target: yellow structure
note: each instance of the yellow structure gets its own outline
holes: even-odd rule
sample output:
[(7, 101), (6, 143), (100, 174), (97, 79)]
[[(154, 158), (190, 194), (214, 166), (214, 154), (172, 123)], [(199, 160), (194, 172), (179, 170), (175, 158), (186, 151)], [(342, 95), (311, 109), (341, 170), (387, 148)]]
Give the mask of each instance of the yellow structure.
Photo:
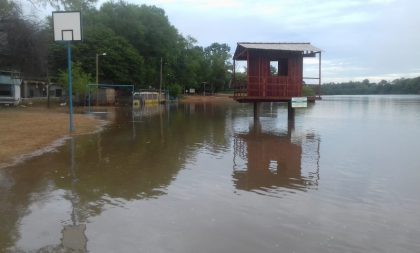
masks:
[(142, 104), (157, 104), (160, 102), (165, 102), (165, 98), (164, 94), (159, 94), (159, 92), (148, 92), (144, 91), (146, 92), (137, 92), (133, 93), (133, 107), (138, 107)]

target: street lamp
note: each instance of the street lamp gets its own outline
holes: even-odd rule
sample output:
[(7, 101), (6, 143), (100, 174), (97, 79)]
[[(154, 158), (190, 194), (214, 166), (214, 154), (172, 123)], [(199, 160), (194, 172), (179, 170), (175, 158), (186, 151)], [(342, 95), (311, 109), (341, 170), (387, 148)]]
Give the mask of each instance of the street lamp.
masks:
[[(105, 51), (104, 53), (98, 54), (96, 54), (96, 84), (98, 89), (99, 87), (99, 75), (98, 71), (99, 67), (99, 56), (106, 56), (107, 54)], [(99, 95), (97, 91), (96, 96), (96, 105), (98, 105), (98, 101)]]
[(105, 51), (104, 53), (98, 54), (96, 54), (96, 83), (98, 86), (99, 82), (99, 78), (98, 74), (99, 75), (98, 71), (99, 65), (99, 56), (106, 56), (107, 54)]

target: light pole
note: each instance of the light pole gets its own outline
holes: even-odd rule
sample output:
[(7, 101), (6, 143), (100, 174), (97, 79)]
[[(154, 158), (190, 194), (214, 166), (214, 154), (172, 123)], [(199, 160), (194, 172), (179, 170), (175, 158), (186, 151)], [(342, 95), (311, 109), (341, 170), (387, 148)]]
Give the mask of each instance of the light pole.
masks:
[[(106, 56), (107, 54), (105, 51), (104, 53), (98, 54), (96, 54), (96, 84), (98, 89), (99, 87), (99, 72), (98, 74), (99, 66), (99, 56)], [(98, 105), (98, 91), (96, 92), (97, 96), (96, 101), (96, 105)]]
[(99, 67), (99, 56), (105, 56), (108, 54), (105, 52), (101, 54), (96, 54), (96, 83), (98, 86), (99, 82), (99, 75), (98, 71)]

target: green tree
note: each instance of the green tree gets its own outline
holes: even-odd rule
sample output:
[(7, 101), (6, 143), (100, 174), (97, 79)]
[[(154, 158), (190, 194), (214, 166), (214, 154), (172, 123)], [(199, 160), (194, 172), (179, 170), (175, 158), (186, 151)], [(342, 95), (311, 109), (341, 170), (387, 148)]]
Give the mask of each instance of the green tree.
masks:
[(206, 47), (204, 51), (207, 63), (209, 67), (208, 72), (209, 76), (208, 81), (213, 87), (214, 91), (218, 91), (224, 89), (230, 78), (229, 71), (231, 68), (230, 57), (231, 59), (230, 51), (230, 47), (226, 44), (213, 43), (208, 47)]
[(314, 89), (311, 87), (307, 85), (304, 85), (302, 88), (302, 96), (315, 96), (315, 94), (316, 94)]
[(200, 88), (202, 83), (208, 81), (208, 64), (205, 57), (204, 50), (202, 47), (196, 45), (197, 41), (192, 37), (188, 36), (184, 41), (183, 51), (178, 58), (177, 64), (174, 67), (177, 79), (182, 85), (184, 89), (189, 88), (193, 88), (197, 89)]
[[(80, 43), (73, 43), (73, 59), (79, 62), (80, 71), (94, 77), (96, 73), (95, 55), (106, 52), (106, 56), (100, 57), (99, 72), (100, 83), (134, 84), (137, 88), (159, 87), (161, 58), (163, 60), (163, 81), (164, 87), (179, 86), (183, 88), (193, 88), (200, 89), (204, 81), (215, 91), (223, 89), (231, 80), (230, 48), (225, 44), (214, 43), (205, 48), (198, 45), (196, 40), (189, 36), (183, 37), (170, 22), (163, 9), (153, 6), (131, 4), (121, 1), (104, 3), (98, 10), (94, 7), (95, 0), (34, 0), (34, 4), (49, 4), (58, 9), (65, 9), (74, 8), (82, 10), (84, 40)], [(53, 30), (50, 16), (45, 25), (40, 23), (31, 23), (27, 27), (25, 21), (22, 29), (15, 29), (19, 23), (12, 20), (9, 24), (9, 30), (13, 36), (7, 38), (15, 38), (8, 44), (19, 50), (9, 50), (6, 57), (0, 57), (0, 65), (4, 66), (5, 61), (11, 60), (10, 64), (27, 73), (35, 73), (45, 77), (48, 73), (57, 82), (63, 74), (58, 70), (67, 68), (67, 58), (66, 47), (62, 44), (54, 42), (52, 36)], [(0, 20), (19, 15), (20, 11), (10, 0), (0, 1)], [(47, 45), (46, 49), (39, 50), (40, 45)], [(32, 39), (26, 41), (27, 36)]]
[(44, 29), (43, 23), (39, 23), (24, 16), (23, 15), (19, 6), (12, 1), (2, 0), (0, 4), (0, 67), (2, 68), (18, 70), (22, 72), (24, 76), (32, 78), (38, 78), (46, 75), (46, 59), (48, 50), (46, 46), (48, 39), (48, 35)]
[(97, 3), (97, 0), (26, 0), (30, 3), (36, 6), (41, 6), (45, 7), (48, 5), (52, 7), (57, 10), (63, 9), (66, 10), (83, 10), (91, 8)]
[(358, 81), (354, 82), (354, 81), (339, 83), (329, 83), (321, 85), (321, 93), (327, 95), (347, 95), (370, 94), (420, 94), (420, 76), (415, 78), (411, 78), (405, 79), (406, 78), (396, 79), (391, 82), (386, 81), (382, 80), (378, 83), (372, 83), (367, 79), (363, 80), (362, 82)]
[[(87, 95), (89, 91), (89, 87), (88, 84), (92, 84), (93, 83), (93, 79), (91, 75), (83, 71), (81, 63), (77, 62), (78, 63), (72, 64), (72, 89), (76, 100), (79, 99), (83, 99)], [(67, 70), (65, 71), (60, 71), (58, 77), (58, 82), (62, 85), (64, 89), (68, 92), (68, 72)]]
[(102, 5), (99, 11), (99, 22), (111, 29), (118, 35), (126, 39), (137, 51), (144, 59), (144, 64), (142, 68), (142, 79), (144, 88), (150, 86), (157, 88), (159, 84), (160, 63), (160, 59), (163, 58), (165, 63), (165, 80), (170, 73), (173, 77), (178, 75), (175, 70), (178, 60), (183, 48), (183, 39), (174, 26), (171, 25), (163, 9), (152, 6), (130, 4), (123, 1), (117, 2), (109, 2)]
[(173, 84), (170, 84), (168, 88), (169, 92), (169, 94), (171, 97), (175, 97), (175, 98), (179, 96), (179, 93), (180, 95), (182, 91), (182, 87), (179, 84), (175, 83), (171, 83)]
[(143, 59), (138, 52), (125, 38), (118, 36), (110, 29), (102, 25), (99, 25), (95, 27), (86, 27), (86, 34), (84, 42), (76, 46), (74, 52), (75, 59), (80, 59), (83, 64), (83, 70), (95, 76), (96, 70), (96, 54), (106, 53), (106, 55), (99, 58), (99, 75), (101, 83), (133, 84), (137, 87), (141, 87), (143, 68)]

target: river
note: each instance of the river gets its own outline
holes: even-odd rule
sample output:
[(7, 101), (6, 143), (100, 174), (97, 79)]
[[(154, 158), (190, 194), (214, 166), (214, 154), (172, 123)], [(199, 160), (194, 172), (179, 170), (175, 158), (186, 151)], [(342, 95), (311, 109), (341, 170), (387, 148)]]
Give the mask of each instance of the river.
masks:
[(31, 159), (21, 164), (0, 170), (0, 252), (65, 252), (69, 249), (92, 252), (250, 252), (418, 252), (420, 248), (420, 96), (328, 96), (305, 109), (297, 110), (293, 121), (287, 120), (287, 107), (282, 104), (263, 104), (260, 120), (254, 120), (251, 104), (183, 104), (148, 108), (134, 111), (118, 110), (112, 115), (112, 122), (100, 133), (76, 137), (55, 151)]

